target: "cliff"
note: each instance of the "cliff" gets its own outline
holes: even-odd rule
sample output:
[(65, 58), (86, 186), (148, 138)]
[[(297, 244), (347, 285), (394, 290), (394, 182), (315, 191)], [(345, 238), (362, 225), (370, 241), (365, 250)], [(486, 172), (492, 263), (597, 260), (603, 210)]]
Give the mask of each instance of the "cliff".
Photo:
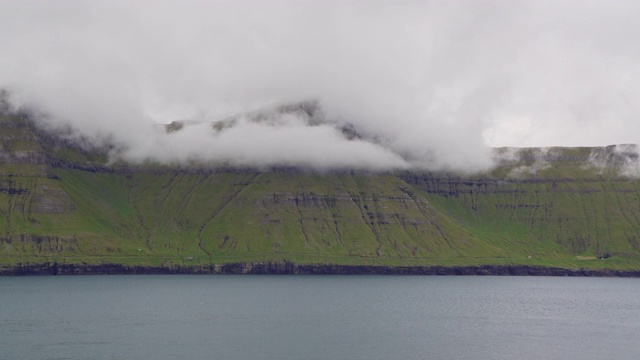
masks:
[[(637, 166), (637, 150), (631, 146), (596, 148), (495, 149), (498, 167), (487, 173), (470, 176), (442, 173), (416, 172), (369, 173), (362, 171), (318, 172), (295, 169), (258, 170), (226, 168), (108, 165), (105, 149), (84, 147), (41, 129), (21, 116), (0, 116), (0, 267), (10, 273), (25, 269), (48, 269), (42, 272), (90, 272), (94, 269), (190, 269), (183, 272), (233, 272), (216, 268), (225, 264), (293, 264), (301, 269), (350, 269), (350, 265), (373, 269), (408, 269), (417, 273), (430, 273), (426, 269), (481, 269), (485, 266), (512, 269), (564, 269), (564, 274), (599, 271), (603, 274), (634, 274), (640, 260), (640, 182), (634, 177)], [(335, 270), (338, 274), (358, 271)], [(379, 270), (398, 274), (401, 270)]]

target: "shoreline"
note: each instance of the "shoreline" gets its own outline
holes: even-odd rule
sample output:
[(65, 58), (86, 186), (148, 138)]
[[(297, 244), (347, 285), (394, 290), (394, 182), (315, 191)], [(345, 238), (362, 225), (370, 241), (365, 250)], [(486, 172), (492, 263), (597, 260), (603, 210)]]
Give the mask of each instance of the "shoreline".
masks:
[(287, 262), (268, 262), (264, 263), (235, 263), (194, 266), (131, 266), (116, 264), (104, 264), (94, 265), (49, 263), (41, 264), (30, 264), (0, 268), (0, 276), (59, 275), (106, 275), (165, 274), (192, 274), (231, 275), (236, 274), (259, 275), (467, 275), (490, 276), (562, 276), (595, 277), (640, 277), (640, 270), (586, 269), (570, 269), (553, 267), (522, 265), (490, 265), (468, 266), (402, 266), (298, 264)]

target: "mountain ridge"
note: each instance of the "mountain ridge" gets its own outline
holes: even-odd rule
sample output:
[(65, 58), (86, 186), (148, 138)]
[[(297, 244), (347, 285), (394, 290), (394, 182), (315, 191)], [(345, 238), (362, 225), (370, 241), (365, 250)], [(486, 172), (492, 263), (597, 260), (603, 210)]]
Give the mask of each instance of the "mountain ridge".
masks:
[(138, 165), (108, 162), (108, 148), (93, 149), (48, 132), (20, 116), (4, 115), (0, 120), (0, 266), (6, 269), (51, 264), (58, 266), (112, 266), (193, 269), (217, 264), (290, 262), (298, 265), (411, 267), (440, 266), (452, 268), (463, 266), (538, 266), (554, 268), (628, 271), (637, 270), (640, 251), (640, 182), (632, 175), (637, 166), (637, 148), (631, 145), (586, 148), (496, 148), (498, 166), (487, 172), (472, 175), (421, 170), (372, 171), (343, 169), (328, 171), (283, 167), (260, 169), (226, 167), (214, 168), (196, 164), (180, 167), (150, 163)]

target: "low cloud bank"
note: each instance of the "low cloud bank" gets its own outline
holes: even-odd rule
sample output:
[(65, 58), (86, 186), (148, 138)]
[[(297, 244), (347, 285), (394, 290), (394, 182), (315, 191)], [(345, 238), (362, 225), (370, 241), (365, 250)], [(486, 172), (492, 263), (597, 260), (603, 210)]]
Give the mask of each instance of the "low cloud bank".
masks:
[[(149, 159), (166, 163), (196, 161), (243, 166), (293, 165), (323, 168), (418, 169), (474, 171), (492, 167), (491, 146), (564, 146), (639, 143), (640, 83), (639, 3), (634, 1), (516, 1), (418, 1), (216, 1), (212, 2), (180, 1), (69, 1), (42, 1), (0, 1), (0, 86), (11, 91), (14, 105), (32, 109), (43, 125), (100, 142), (108, 140), (119, 145), (113, 156), (137, 163)], [(318, 106), (318, 113), (273, 110), (311, 100)], [(184, 120), (184, 128), (168, 133), (162, 125)], [(253, 121), (256, 111), (270, 113), (268, 121)], [(232, 117), (237, 120), (229, 126), (214, 125)]]

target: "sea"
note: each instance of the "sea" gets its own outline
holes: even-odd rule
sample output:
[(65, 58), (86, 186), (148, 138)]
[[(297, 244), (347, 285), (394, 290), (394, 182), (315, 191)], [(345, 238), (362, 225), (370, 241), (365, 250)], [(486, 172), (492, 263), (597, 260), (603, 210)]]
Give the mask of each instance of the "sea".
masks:
[(374, 359), (640, 359), (640, 279), (627, 278), (457, 276), (384, 276), (214, 275), (100, 275), (96, 276), (54, 276), (0, 277), (0, 359)]

